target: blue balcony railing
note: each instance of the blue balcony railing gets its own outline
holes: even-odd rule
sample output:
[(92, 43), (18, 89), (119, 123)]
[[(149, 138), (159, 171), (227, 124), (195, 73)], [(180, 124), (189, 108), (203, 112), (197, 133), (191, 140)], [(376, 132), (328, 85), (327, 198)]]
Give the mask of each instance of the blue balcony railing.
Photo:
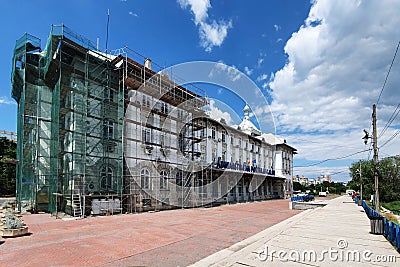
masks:
[(264, 174), (269, 175), (275, 175), (275, 170), (271, 169), (266, 169), (254, 166), (252, 166), (245, 164), (241, 164), (228, 162), (224, 161), (221, 161), (216, 164), (217, 169), (227, 169), (240, 171), (247, 172)]

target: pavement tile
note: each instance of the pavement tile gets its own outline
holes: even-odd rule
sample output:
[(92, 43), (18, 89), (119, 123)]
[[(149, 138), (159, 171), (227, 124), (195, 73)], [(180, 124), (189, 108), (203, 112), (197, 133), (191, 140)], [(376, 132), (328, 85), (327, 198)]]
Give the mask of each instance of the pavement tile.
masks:
[[(197, 262), (191, 266), (303, 266), (398, 266), (400, 261), (400, 255), (383, 236), (370, 234), (370, 225), (369, 220), (363, 212), (362, 208), (354, 204), (349, 196), (343, 196), (329, 201), (327, 206), (303, 212), (294, 216), (228, 248), (214, 254)], [(310, 257), (310, 253), (315, 253), (315, 258), (306, 258), (302, 260), (295, 260), (297, 255)], [(382, 257), (395, 257), (395, 261), (381, 261)], [(261, 260), (266, 254), (268, 259)], [(329, 255), (327, 251), (336, 251)], [(280, 250), (284, 254), (279, 254)], [(359, 260), (356, 255), (360, 255)]]
[(288, 209), (288, 200), (273, 200), (268, 201), (231, 205), (227, 205), (209, 208), (179, 209), (159, 212), (93, 217), (80, 220), (63, 220), (43, 214), (24, 215), (24, 221), (28, 225), (31, 235), (12, 239), (6, 239), (4, 243), (0, 243), (0, 266), (152, 266), (186, 266), (221, 250), (229, 247), (261, 231), (293, 216), (301, 212)]

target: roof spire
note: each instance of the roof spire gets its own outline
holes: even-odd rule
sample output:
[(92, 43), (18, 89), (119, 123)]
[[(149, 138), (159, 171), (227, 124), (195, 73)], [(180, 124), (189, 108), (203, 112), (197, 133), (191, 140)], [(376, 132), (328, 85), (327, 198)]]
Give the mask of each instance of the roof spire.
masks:
[(243, 109), (244, 115), (244, 119), (249, 120), (249, 114), (251, 110), (247, 103), (246, 103), (245, 107)]

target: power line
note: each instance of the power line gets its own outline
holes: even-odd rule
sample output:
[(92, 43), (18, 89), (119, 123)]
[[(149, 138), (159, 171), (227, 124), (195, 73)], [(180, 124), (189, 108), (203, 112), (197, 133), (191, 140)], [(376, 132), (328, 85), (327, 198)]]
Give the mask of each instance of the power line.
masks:
[(339, 174), (344, 172), (349, 171), (348, 168), (347, 170), (339, 171), (331, 174), (329, 174), (333, 176), (334, 175)]
[[(300, 138), (296, 137), (295, 139), (297, 139), (294, 141), (303, 141), (309, 143), (316, 144), (318, 144), (331, 145), (329, 144), (325, 141), (312, 141), (309, 139), (304, 138)], [(336, 147), (354, 148), (355, 148), (355, 149), (359, 147), (344, 145), (340, 145), (332, 143), (330, 143)], [(298, 144), (298, 142), (293, 142), (293, 144)]]
[(378, 138), (382, 137), (383, 135), (390, 126), (394, 120), (398, 115), (400, 111), (399, 106), (400, 108), (400, 103), (399, 103), (386, 124), (384, 128), (379, 135)]
[(364, 150), (357, 152), (344, 156), (339, 157), (330, 159), (326, 159), (309, 165), (299, 166), (293, 166), (293, 168), (302, 168), (315, 166), (325, 162), (334, 160), (338, 160), (350, 157), (367, 151), (370, 149), (365, 149), (367, 150)]
[(381, 149), (383, 147), (390, 142), (397, 136), (400, 134), (400, 130), (397, 130), (385, 143), (380, 146)]
[(389, 75), (392, 67), (394, 63), (400, 44), (400, 41), (399, 41), (393, 58), (389, 69), (386, 76), (385, 80), (379, 95), (378, 99), (376, 103), (377, 106), (379, 102), (383, 91), (385, 87)]

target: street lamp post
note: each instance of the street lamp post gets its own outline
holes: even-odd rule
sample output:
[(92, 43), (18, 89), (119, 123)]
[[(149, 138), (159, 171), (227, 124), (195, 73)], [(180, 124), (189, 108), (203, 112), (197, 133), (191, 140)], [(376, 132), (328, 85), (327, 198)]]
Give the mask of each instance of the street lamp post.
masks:
[(362, 174), (361, 165), (362, 167), (361, 162), (360, 160), (360, 167), (359, 171), (360, 179), (360, 198), (362, 201), (363, 197), (363, 185)]
[(377, 142), (376, 123), (376, 106), (374, 103), (373, 108), (373, 115), (372, 113), (373, 121), (373, 138), (374, 162), (374, 168), (375, 188), (375, 209), (378, 213), (379, 211), (380, 206), (379, 203), (379, 198), (378, 171), (378, 166), (377, 168), (378, 160), (378, 153)]
[(360, 184), (360, 198), (362, 201), (363, 197), (363, 183), (362, 176), (361, 165), (362, 167), (361, 163), (361, 159), (360, 162), (358, 163), (360, 163), (358, 171), (357, 169), (356, 172), (357, 173), (359, 174)]
[(376, 122), (376, 106), (374, 103), (373, 107), (373, 111), (372, 115), (373, 121), (373, 135), (374, 136), (370, 137), (368, 132), (364, 129), (365, 135), (362, 139), (364, 139), (364, 143), (367, 144), (369, 138), (372, 138), (373, 149), (374, 153), (373, 159), (374, 167), (374, 171), (375, 189), (375, 193), (374, 197), (375, 203), (375, 209), (378, 213), (379, 211), (379, 206), (380, 208), (379, 201), (379, 188), (378, 167), (378, 152), (377, 143)]

